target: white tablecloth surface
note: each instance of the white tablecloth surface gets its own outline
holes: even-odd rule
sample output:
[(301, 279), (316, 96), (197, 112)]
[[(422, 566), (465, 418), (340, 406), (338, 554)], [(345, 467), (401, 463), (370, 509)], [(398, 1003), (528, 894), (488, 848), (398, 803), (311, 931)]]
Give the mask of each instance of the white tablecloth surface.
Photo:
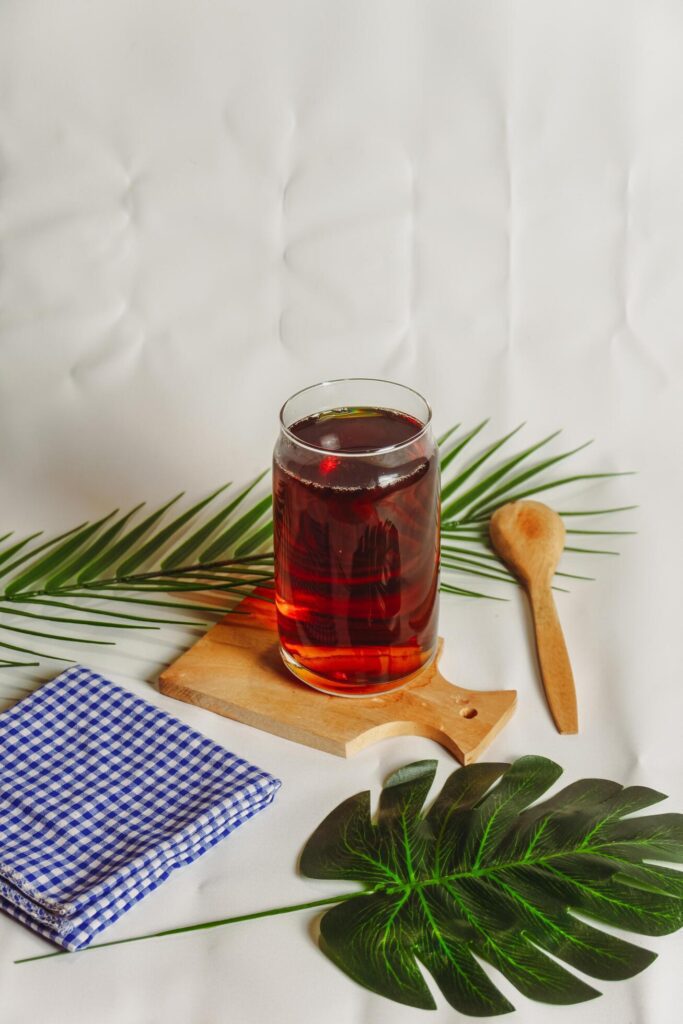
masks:
[[(228, 479), (244, 481), (268, 463), (281, 400), (308, 382), (344, 375), (384, 376), (412, 384), (432, 400), (437, 428), (491, 416), (490, 438), (527, 419), (521, 443), (563, 426), (566, 445), (598, 439), (574, 464), (584, 470), (636, 468), (640, 475), (573, 491), (574, 505), (639, 504), (619, 557), (589, 562), (598, 582), (577, 584), (558, 600), (577, 677), (582, 723), (579, 737), (558, 737), (541, 698), (523, 601), (515, 592), (509, 605), (443, 598), (446, 672), (465, 686), (518, 688), (519, 712), (490, 750), (492, 760), (539, 752), (565, 765), (567, 781), (592, 774), (662, 789), (673, 797), (662, 809), (681, 809), (681, 412), (683, 296), (683, 6), (675, 0), (518, 0), (509, 3), (453, 0), (5, 0), (0, 10), (0, 529), (56, 531), (143, 499), (158, 502), (183, 488), (198, 496)], [(217, 1024), (229, 1019), (244, 1024), (411, 1024), (458, 1019), (438, 993), (436, 1014), (400, 1007), (355, 986), (318, 951), (311, 913), (22, 966), (11, 961), (45, 950), (45, 943), (6, 917), (0, 918), (0, 1018), (4, 1024)], [(125, 639), (114, 653), (92, 652), (87, 662), (284, 779), (275, 805), (169, 883), (110, 929), (110, 939), (322, 896), (338, 887), (300, 878), (294, 865), (304, 840), (332, 806), (413, 758), (438, 757), (440, 783), (454, 764), (436, 744), (416, 737), (386, 741), (347, 763), (161, 697), (153, 687), (159, 670), (189, 642), (189, 633)], [(624, 984), (599, 983), (603, 998), (577, 1007), (551, 1008), (532, 1003), (500, 980), (523, 1022), (665, 1024), (681, 1019), (681, 941), (642, 938), (660, 957), (644, 974)], [(3, 671), (0, 681), (3, 708), (54, 671)]]

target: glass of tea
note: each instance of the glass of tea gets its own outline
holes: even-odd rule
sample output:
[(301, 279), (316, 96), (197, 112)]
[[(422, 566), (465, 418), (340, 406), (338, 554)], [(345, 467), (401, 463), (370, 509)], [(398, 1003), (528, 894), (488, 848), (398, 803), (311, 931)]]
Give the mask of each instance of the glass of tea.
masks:
[(434, 656), (437, 641), (440, 517), (440, 478), (438, 452), (431, 430), (431, 407), (413, 389), (381, 380), (351, 379), (321, 383), (298, 392), (283, 405), (273, 467), (276, 610), (281, 653), (285, 664), (300, 680), (331, 695), (372, 696), (399, 688), (421, 671)]

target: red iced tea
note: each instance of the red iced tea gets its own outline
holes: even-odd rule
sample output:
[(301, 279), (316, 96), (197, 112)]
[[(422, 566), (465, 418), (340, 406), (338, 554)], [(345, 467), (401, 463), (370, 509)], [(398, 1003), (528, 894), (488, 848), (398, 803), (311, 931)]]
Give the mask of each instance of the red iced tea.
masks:
[(407, 680), (429, 661), (435, 650), (437, 635), (439, 545), (439, 475), (437, 451), (428, 429), (412, 416), (386, 409), (364, 407), (335, 409), (301, 419), (289, 426), (276, 447), (274, 462), (274, 507), (278, 630), (284, 659), (301, 679), (329, 692), (358, 696), (384, 692)]

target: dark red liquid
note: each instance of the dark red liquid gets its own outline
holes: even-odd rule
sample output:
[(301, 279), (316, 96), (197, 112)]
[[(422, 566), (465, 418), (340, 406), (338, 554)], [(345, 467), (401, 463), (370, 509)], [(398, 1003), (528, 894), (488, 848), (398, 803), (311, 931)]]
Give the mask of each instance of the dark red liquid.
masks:
[[(408, 416), (387, 410), (362, 408), (337, 410), (299, 421), (288, 430), (310, 449), (283, 437), (276, 448), (274, 464), (274, 505), (278, 631), (285, 655), (307, 671), (301, 677), (332, 692), (362, 695), (383, 691), (419, 670), (433, 655), (437, 637), (439, 537), (439, 474), (436, 448), (420, 423)], [(380, 450), (401, 444), (389, 454)]]

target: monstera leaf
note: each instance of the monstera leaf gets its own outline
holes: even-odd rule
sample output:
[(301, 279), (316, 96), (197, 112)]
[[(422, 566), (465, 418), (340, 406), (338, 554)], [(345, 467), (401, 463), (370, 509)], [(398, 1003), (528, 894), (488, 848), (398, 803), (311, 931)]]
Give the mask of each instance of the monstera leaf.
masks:
[(411, 763), (390, 776), (382, 791), (376, 823), (372, 821), (369, 792), (360, 793), (344, 802), (325, 819), (306, 844), (301, 860), (302, 872), (311, 877), (355, 880), (366, 888), (326, 911), (321, 921), (320, 946), (327, 956), (353, 979), (376, 993), (415, 1007), (436, 1007), (419, 965), (425, 967), (452, 1006), (475, 1017), (502, 1014), (514, 1009), (479, 962), (490, 964), (527, 997), (548, 1003), (569, 1004), (593, 998), (601, 993), (562, 964), (593, 978), (612, 980), (628, 978), (645, 968), (656, 955), (577, 918), (574, 911), (599, 922), (651, 936), (673, 931), (683, 923), (683, 874), (648, 861), (683, 861), (683, 816), (671, 814), (634, 817), (627, 816), (665, 798), (657, 791), (596, 779), (578, 781), (541, 803), (533, 804), (559, 777), (562, 768), (545, 758), (529, 755), (509, 764), (478, 764), (454, 771), (427, 813), (422, 809), (435, 775), (436, 761)]
[[(546, 1003), (571, 1004), (594, 998), (601, 993), (562, 964), (596, 979), (617, 980), (631, 977), (652, 962), (656, 955), (583, 921), (583, 917), (642, 934), (659, 935), (674, 931), (683, 923), (683, 873), (651, 861), (683, 862), (683, 815), (630, 816), (666, 797), (655, 790), (598, 779), (576, 781), (541, 803), (535, 803), (561, 775), (563, 769), (545, 757), (527, 756), (509, 764), (477, 764), (455, 770), (427, 812), (423, 807), (435, 775), (436, 761), (409, 763), (389, 777), (382, 792), (376, 822), (372, 820), (369, 791), (344, 800), (322, 823), (304, 846), (300, 868), (309, 877), (358, 881), (364, 888), (309, 901), (97, 944), (89, 950), (225, 926), (243, 921), (334, 905), (321, 917), (320, 944), (327, 956), (353, 979), (378, 994), (415, 1007), (433, 1009), (436, 1005), (419, 965), (426, 968), (450, 1004), (465, 1014), (488, 1017), (515, 1009), (479, 962), (493, 966), (526, 996)], [(62, 951), (24, 958), (19, 963), (72, 954)]]

